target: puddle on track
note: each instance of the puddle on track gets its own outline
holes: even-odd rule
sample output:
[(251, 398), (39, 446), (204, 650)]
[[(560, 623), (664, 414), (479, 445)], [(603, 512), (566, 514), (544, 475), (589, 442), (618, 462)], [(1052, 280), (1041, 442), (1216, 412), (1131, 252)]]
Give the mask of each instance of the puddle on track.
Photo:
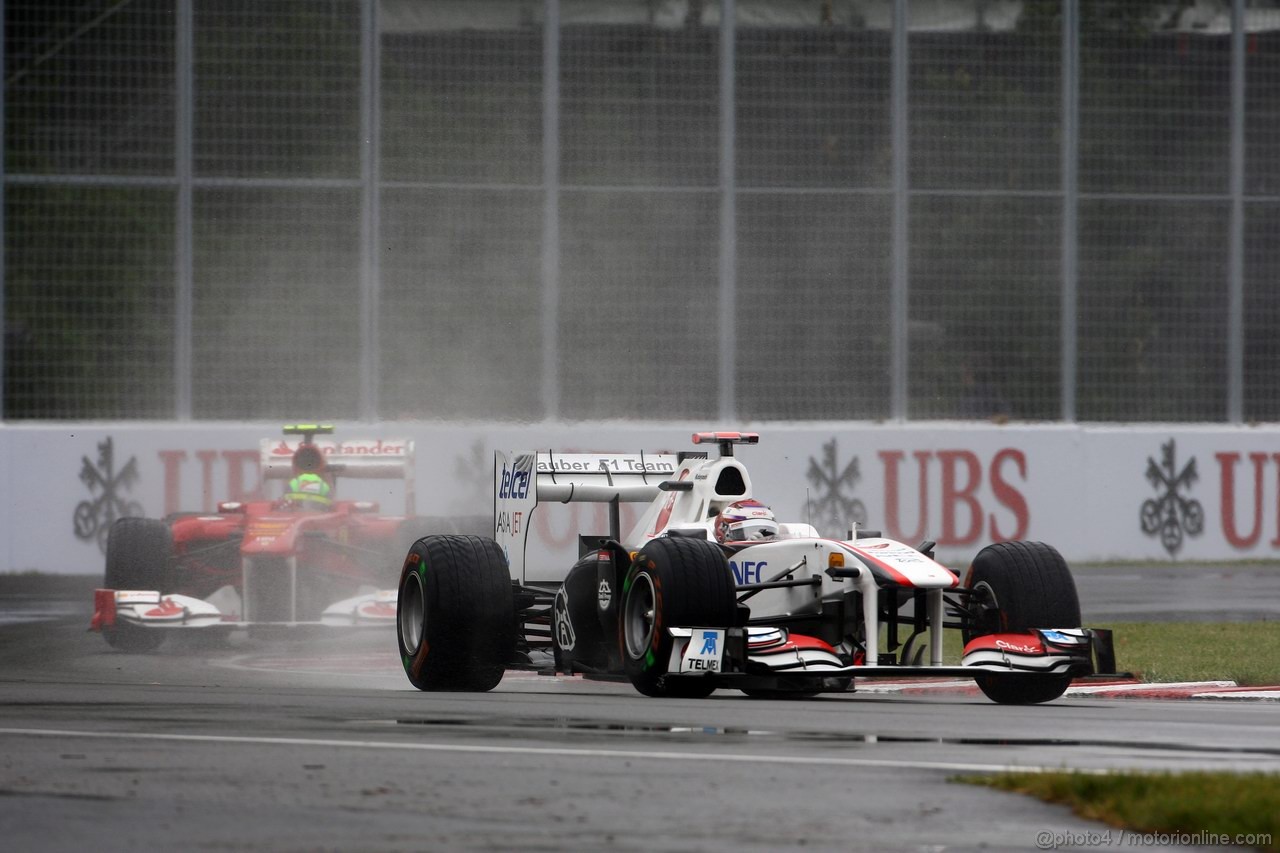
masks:
[(377, 723), (407, 727), (416, 727), (439, 733), (482, 732), (489, 736), (517, 738), (537, 738), (560, 741), (576, 735), (603, 735), (642, 738), (685, 743), (702, 740), (722, 740), (728, 742), (801, 742), (853, 747), (881, 744), (924, 744), (993, 747), (1036, 747), (1089, 748), (1223, 755), (1280, 757), (1280, 749), (1244, 746), (1213, 746), (1166, 742), (1150, 742), (1126, 740), (1029, 737), (939, 737), (866, 733), (791, 731), (709, 726), (691, 726), (654, 723), (606, 722), (595, 720), (543, 717), (516, 718), (512, 717), (473, 718), (469, 717), (406, 717)]

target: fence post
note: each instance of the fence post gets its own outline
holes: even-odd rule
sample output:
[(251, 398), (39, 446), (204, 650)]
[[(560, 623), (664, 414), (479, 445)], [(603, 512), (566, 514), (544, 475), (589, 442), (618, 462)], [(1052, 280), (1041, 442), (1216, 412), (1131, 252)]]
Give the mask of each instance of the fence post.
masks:
[(1064, 0), (1062, 22), (1062, 111), (1061, 180), (1062, 184), (1061, 263), (1061, 316), (1060, 321), (1061, 345), (1060, 392), (1061, 420), (1072, 424), (1077, 418), (1078, 346), (1078, 152), (1079, 130), (1079, 13), (1078, 0)]
[(1233, 0), (1231, 8), (1231, 63), (1230, 192), (1231, 202), (1229, 248), (1227, 343), (1228, 387), (1226, 418), (1230, 423), (1237, 424), (1244, 422), (1244, 242), (1245, 220), (1244, 191), (1245, 165), (1245, 119), (1246, 99), (1244, 0)]
[(542, 386), (546, 420), (558, 419), (561, 415), (559, 372), (560, 228), (559, 214), (560, 182), (559, 105), (560, 96), (559, 81), (560, 19), (559, 0), (545, 0), (543, 43), (543, 92), (542, 109), (544, 201), (542, 239), (542, 332), (543, 377)]
[(363, 0), (361, 11), (361, 83), (360, 87), (361, 197), (359, 337), (360, 378), (359, 418), (367, 423), (379, 419), (380, 340), (380, 253), (380, 38), (378, 16), (378, 0)]
[(892, 222), (891, 339), (891, 417), (902, 422), (908, 415), (909, 355), (908, 351), (909, 273), (909, 127), (908, 123), (909, 39), (908, 0), (894, 0), (892, 17), (891, 52), (891, 115), (893, 203)]
[(174, 368), (175, 419), (188, 422), (193, 416), (193, 347), (194, 275), (193, 175), (194, 165), (193, 138), (194, 116), (194, 20), (192, 0), (177, 0), (175, 22), (175, 116), (174, 161), (176, 188), (175, 193), (175, 229)]
[[(0, 80), (0, 424), (5, 420), (5, 398), (7, 391), (5, 380), (5, 355), (7, 347), (7, 324), (5, 312), (6, 288), (6, 258), (4, 248), (6, 240), (6, 221), (5, 216), (7, 172), (5, 167), (6, 153), (4, 142), (6, 123), (5, 96), (6, 85)], [(5, 45), (6, 34), (5, 27), (5, 1), (0, 0), (0, 69), (6, 68)]]
[(736, 0), (721, 0), (719, 89), (720, 145), (719, 172), (720, 200), (719, 307), (718, 329), (720, 342), (719, 385), (719, 417), (727, 425), (736, 420), (736, 253), (736, 111), (735, 107), (736, 87)]

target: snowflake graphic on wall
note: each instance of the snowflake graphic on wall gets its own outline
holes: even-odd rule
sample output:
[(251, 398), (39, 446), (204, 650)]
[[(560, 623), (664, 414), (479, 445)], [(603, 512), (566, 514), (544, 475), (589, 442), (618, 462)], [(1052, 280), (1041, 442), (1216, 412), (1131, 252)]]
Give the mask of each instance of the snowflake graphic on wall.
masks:
[(838, 459), (837, 439), (833, 438), (824, 444), (821, 460), (810, 456), (807, 478), (819, 495), (807, 500), (807, 510), (810, 521), (821, 532), (827, 535), (837, 532), (842, 536), (846, 534), (851, 523), (865, 524), (867, 519), (866, 509), (862, 501), (850, 494), (861, 478), (859, 460), (856, 455), (841, 468)]
[(73, 511), (73, 530), (76, 537), (85, 541), (95, 540), (100, 552), (105, 553), (109, 529), (116, 519), (127, 516), (139, 517), (144, 514), (141, 505), (135, 501), (127, 500), (119, 493), (130, 490), (138, 478), (137, 461), (134, 456), (117, 472), (115, 466), (113, 438), (108, 437), (98, 444), (98, 456), (96, 464), (86, 456), (82, 456), (82, 465), (79, 477), (89, 490), (91, 497), (79, 502)]
[(1179, 471), (1177, 467), (1175, 442), (1172, 438), (1161, 446), (1161, 460), (1158, 464), (1152, 456), (1147, 459), (1146, 477), (1158, 495), (1143, 502), (1140, 514), (1141, 530), (1148, 536), (1159, 536), (1162, 546), (1172, 556), (1182, 547), (1184, 535), (1198, 536), (1203, 532), (1204, 512), (1200, 501), (1183, 496), (1181, 492), (1188, 491), (1198, 478), (1196, 460), (1194, 456)]

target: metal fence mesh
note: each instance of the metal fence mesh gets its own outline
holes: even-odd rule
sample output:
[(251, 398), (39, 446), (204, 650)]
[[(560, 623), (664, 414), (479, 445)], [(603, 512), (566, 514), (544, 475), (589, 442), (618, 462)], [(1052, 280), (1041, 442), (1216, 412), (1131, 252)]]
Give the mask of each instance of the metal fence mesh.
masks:
[(499, 418), (512, 412), (540, 415), (541, 337), (539, 284), (541, 195), (526, 190), (451, 188), (402, 188), (383, 192), (382, 320), (380, 341), (381, 394), (385, 407), (399, 418), (454, 419), (469, 417)]
[[(1242, 3), (1243, 40), (1233, 38), (1231, 1), (1198, 4), (913, 2), (902, 6), (910, 31), (894, 33), (895, 4), (860, 0), (603, 2), (559, 0), (4, 0), (3, 418), (468, 418), (791, 419), (977, 418), (1212, 421), (1280, 418), (1280, 9), (1265, 0)], [(1075, 21), (1079, 53), (1068, 56), (1064, 28)]]
[(9, 188), (6, 203), (24, 215), (6, 217), (6, 393), (10, 407), (43, 418), (164, 418), (172, 413), (172, 327), (174, 312), (172, 281), (172, 193), (162, 189), (40, 185)]
[(5, 2), (5, 139), (7, 172), (71, 175), (127, 174), (140, 175), (173, 174), (174, 42), (172, 4), (169, 0), (139, 0), (126, 4), (83, 3), (79, 0), (49, 0), (45, 2)]
[(333, 412), (335, 417), (357, 417), (359, 326), (358, 258), (359, 222), (356, 194), (350, 190), (298, 188), (201, 189), (195, 201), (196, 232), (193, 343), (195, 417), (211, 419), (243, 419), (258, 416), (262, 400), (271, 400), (275, 415), (291, 412)]
[(324, 178), (357, 176), (359, 171), (359, 88), (360, 78), (359, 3), (334, 0), (207, 0), (194, 4), (195, 103), (194, 156), (198, 176)]
[(1244, 183), (1246, 222), (1244, 237), (1245, 276), (1246, 280), (1244, 322), (1245, 419), (1252, 421), (1280, 421), (1280, 301), (1280, 191), (1280, 33), (1250, 33), (1247, 38), (1245, 133), (1247, 157)]

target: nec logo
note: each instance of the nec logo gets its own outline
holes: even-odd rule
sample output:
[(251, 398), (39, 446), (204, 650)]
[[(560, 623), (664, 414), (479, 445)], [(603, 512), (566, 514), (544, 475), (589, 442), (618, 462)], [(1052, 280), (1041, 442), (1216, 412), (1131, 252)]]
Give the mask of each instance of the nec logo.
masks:
[(500, 499), (524, 500), (528, 497), (531, 475), (530, 470), (510, 470), (504, 467), (498, 497)]
[(762, 573), (767, 567), (767, 561), (735, 561), (730, 561), (730, 566), (737, 585), (749, 584), (762, 582)]

